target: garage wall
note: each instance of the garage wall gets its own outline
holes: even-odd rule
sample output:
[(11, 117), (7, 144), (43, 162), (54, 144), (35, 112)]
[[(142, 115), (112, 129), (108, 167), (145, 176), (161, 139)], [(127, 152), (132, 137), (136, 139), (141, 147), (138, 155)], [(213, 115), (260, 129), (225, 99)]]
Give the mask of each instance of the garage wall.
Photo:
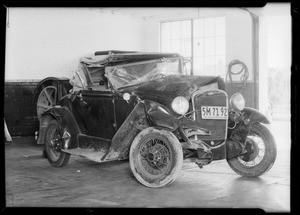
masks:
[[(224, 16), (226, 17), (226, 64), (228, 65), (231, 60), (238, 59), (244, 62), (247, 66), (250, 72), (252, 69), (252, 31), (251, 18), (247, 11), (236, 8), (186, 8), (179, 13), (170, 15), (172, 8), (166, 8), (164, 14), (158, 15), (151, 17), (147, 17), (145, 20), (145, 42), (144, 51), (160, 51), (160, 22), (167, 21), (172, 21), (188, 19), (193, 19), (205, 17)], [(252, 74), (251, 72), (249, 79), (252, 79)]]
[(98, 8), (9, 8), (8, 15), (6, 33), (5, 87), (4, 108), (4, 114), (9, 131), (12, 136), (32, 136), (38, 129), (38, 120), (36, 116), (36, 107), (33, 100), (33, 93), (35, 88), (40, 80), (50, 76), (59, 77), (66, 77), (70, 78), (74, 71), (77, 67), (79, 58), (97, 51), (114, 49), (115, 50), (129, 50), (138, 51), (143, 49), (143, 18), (137, 18), (110, 10), (105, 10)]
[[(176, 14), (170, 15), (174, 9), (170, 8), (166, 8), (165, 13), (147, 18), (145, 20), (145, 43), (144, 50), (149, 51), (160, 51), (160, 22), (167, 21), (172, 21), (188, 19), (192, 19), (205, 17), (226, 16), (226, 67), (225, 71), (227, 71), (228, 64), (233, 60), (237, 59), (242, 61), (247, 65), (249, 72), (249, 76), (248, 81), (242, 93), (246, 100), (246, 106), (252, 107), (256, 107), (254, 96), (254, 85), (252, 59), (252, 21), (248, 12), (244, 10), (236, 8), (186, 8)], [(225, 87), (229, 97), (237, 91), (233, 86), (232, 88), (228, 82)], [(226, 74), (221, 74), (225, 80)]]
[(8, 18), (9, 26), (7, 29), (6, 42), (6, 57), (5, 80), (15, 80), (42, 79), (49, 76), (70, 77), (77, 66), (79, 58), (92, 53), (96, 51), (114, 49), (121, 50), (142, 50), (143, 40), (142, 34), (143, 30), (143, 20), (109, 10), (104, 11), (102, 8), (9, 8)]
[[(99, 50), (110, 50), (155, 51), (159, 51), (160, 22), (222, 15), (226, 17), (226, 60), (227, 64), (234, 59), (242, 60), (248, 66), (250, 73), (250, 80), (252, 75), (252, 62), (251, 18), (247, 12), (239, 9), (203, 8), (185, 8), (175, 13), (172, 8), (167, 8), (161, 13), (154, 16), (138, 17), (113, 10), (104, 10), (99, 8), (9, 8), (6, 32), (5, 93), (5, 116), (8, 127), (13, 136), (18, 135), (33, 135), (38, 125), (35, 112), (35, 106), (32, 102), (32, 94), (38, 81), (49, 76), (64, 77), (70, 77), (77, 67), (79, 58)], [(254, 85), (250, 81), (245, 88), (247, 106), (254, 107), (252, 90)], [(32, 129), (21, 129), (29, 125)], [(24, 107), (21, 111), (20, 107)]]
[(226, 16), (226, 60), (227, 64), (234, 59), (239, 59), (246, 63), (250, 71), (252, 71), (252, 58), (251, 19), (247, 11), (236, 8), (184, 8), (175, 13), (176, 9), (172, 8), (165, 8), (163, 13), (154, 16), (136, 17), (111, 10), (106, 10), (99, 8), (9, 8), (9, 27), (7, 28), (6, 49), (6, 61), (5, 80), (17, 80), (40, 79), (50, 76), (64, 76), (69, 77), (77, 66), (79, 58), (98, 50), (107, 50), (111, 49), (145, 51), (159, 51), (160, 33), (160, 22), (205, 17), (221, 16)]
[(4, 109), (4, 114), (7, 126), (11, 136), (33, 136), (39, 128), (39, 124), (36, 112), (36, 106), (33, 101), (33, 93), (38, 83), (38, 82), (34, 81), (34, 82), (29, 81), (24, 82), (6, 82), (5, 86)]

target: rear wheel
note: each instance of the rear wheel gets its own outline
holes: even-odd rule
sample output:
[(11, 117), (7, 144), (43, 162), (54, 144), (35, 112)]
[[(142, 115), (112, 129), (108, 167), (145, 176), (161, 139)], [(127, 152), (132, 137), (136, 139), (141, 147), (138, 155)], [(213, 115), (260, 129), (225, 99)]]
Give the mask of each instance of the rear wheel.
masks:
[(66, 165), (68, 163), (70, 155), (66, 153), (61, 151), (62, 145), (63, 143), (61, 135), (59, 129), (58, 124), (56, 120), (51, 120), (48, 125), (45, 132), (46, 132), (45, 150), (47, 158), (50, 164), (55, 167), (62, 167)]
[(179, 173), (181, 169), (183, 161), (183, 157), (182, 148), (180, 143), (174, 134), (168, 131), (162, 130), (158, 130), (150, 127), (145, 129), (138, 134), (133, 141), (130, 149), (129, 158), (131, 170), (138, 181), (145, 186), (155, 188), (166, 186), (172, 183), (175, 179)]
[(227, 160), (229, 165), (234, 171), (240, 175), (248, 177), (256, 177), (261, 175), (265, 173), (270, 170), (274, 163), (276, 158), (277, 152), (275, 141), (273, 136), (267, 127), (261, 124), (254, 124), (246, 140), (246, 147), (247, 153)]
[(57, 88), (54, 86), (48, 86), (44, 88), (43, 88), (38, 97), (37, 102), (37, 113), (38, 119), (40, 119), (42, 114), (49, 109), (53, 107), (57, 104)]

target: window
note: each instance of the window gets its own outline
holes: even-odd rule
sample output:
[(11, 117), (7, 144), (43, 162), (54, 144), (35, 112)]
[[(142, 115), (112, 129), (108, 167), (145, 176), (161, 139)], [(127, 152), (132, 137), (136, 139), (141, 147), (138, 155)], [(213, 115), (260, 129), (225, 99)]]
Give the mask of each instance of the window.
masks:
[(184, 57), (190, 60), (191, 63), (187, 65), (187, 69), (193, 74), (200, 75), (217, 75), (225, 73), (225, 17), (215, 17), (211, 18), (203, 18), (183, 21), (165, 22), (161, 23), (161, 52), (172, 52), (179, 53)]
[[(191, 59), (192, 51), (192, 43), (191, 38), (192, 40), (191, 27), (192, 23), (191, 19), (186, 21), (167, 22), (161, 24), (161, 52), (172, 52), (181, 54), (184, 58)], [(188, 65), (187, 69), (190, 70), (190, 65)]]

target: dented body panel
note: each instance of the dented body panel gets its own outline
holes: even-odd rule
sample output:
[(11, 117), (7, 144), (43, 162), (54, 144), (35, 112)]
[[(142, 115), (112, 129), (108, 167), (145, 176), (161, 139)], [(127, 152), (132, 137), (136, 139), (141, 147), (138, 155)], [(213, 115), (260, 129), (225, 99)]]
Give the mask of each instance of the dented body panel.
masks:
[(214, 82), (217, 82), (220, 88), (220, 89), (224, 89), (224, 82), (219, 77), (205, 76), (206, 77), (187, 75), (170, 75), (162, 78), (151, 81), (145, 82), (141, 84), (133, 86), (124, 87), (118, 90), (121, 93), (133, 93), (143, 99), (151, 100), (159, 103), (165, 106), (174, 114), (175, 114), (170, 106), (173, 99), (178, 96), (184, 96), (188, 100), (190, 100), (193, 93), (198, 90), (202, 86), (204, 86)]
[[(85, 154), (86, 158), (90, 154), (93, 159), (101, 154), (102, 159), (95, 159), (99, 162), (114, 160), (128, 159), (128, 154), (132, 140), (142, 130), (148, 127), (154, 127), (160, 129), (165, 129), (176, 133), (179, 128), (184, 129), (192, 129), (193, 134), (197, 134), (211, 136), (211, 132), (204, 127), (195, 120), (187, 117), (181, 117), (173, 111), (170, 105), (172, 101), (176, 96), (181, 95), (191, 99), (192, 93), (196, 91), (201, 87), (213, 82), (217, 83), (222, 87), (222, 81), (217, 77), (207, 77), (179, 76), (173, 75), (138, 85), (120, 89), (117, 93), (109, 91), (82, 90), (76, 93), (68, 94), (61, 99), (59, 107), (55, 107), (43, 114), (57, 119), (61, 128), (62, 135), (66, 132), (70, 133), (70, 138), (66, 140), (63, 149), (65, 152), (78, 154), (78, 149), (87, 149)], [(131, 92), (132, 96), (129, 101), (125, 101), (120, 95)], [(196, 149), (199, 145), (191, 143), (181, 145), (184, 147)], [(179, 134), (178, 138), (183, 138)], [(218, 153), (221, 149), (217, 149)]]
[(160, 127), (165, 128), (172, 131), (176, 130), (178, 127), (176, 120), (176, 119), (171, 113), (170, 115), (170, 110), (166, 107), (165, 106), (153, 101), (149, 100), (145, 100), (144, 103), (145, 108), (145, 112), (148, 117), (149, 123), (150, 124), (155, 127)]
[[(69, 148), (67, 149), (77, 148), (79, 145), (77, 135), (81, 133), (79, 126), (78, 126), (73, 114), (68, 108), (64, 107), (54, 107), (43, 114), (43, 116), (51, 116), (56, 119), (59, 125), (61, 134), (63, 137), (63, 134), (67, 132), (70, 136), (70, 139), (66, 140), (63, 145), (63, 148)], [(45, 139), (44, 137), (43, 140)]]
[[(96, 52), (93, 56), (81, 58), (79, 66), (70, 81), (73, 87), (67, 95), (61, 97), (57, 105), (43, 113), (40, 122), (39, 142), (45, 142), (45, 153), (51, 165), (57, 167), (65, 166), (71, 154), (80, 156), (98, 162), (104, 162), (129, 159), (131, 171), (139, 182), (148, 187), (159, 187), (166, 186), (174, 181), (182, 167), (183, 159), (193, 162), (201, 168), (215, 160), (227, 159), (230, 167), (239, 174), (259, 176), (266, 171), (273, 165), (276, 154), (276, 150), (272, 136), (260, 123), (269, 124), (268, 119), (255, 109), (244, 107), (245, 103), (243, 96), (238, 92), (229, 99), (225, 89), (225, 83), (221, 77), (184, 75), (183, 58), (177, 54), (169, 53), (147, 53), (116, 51)], [(246, 162), (253, 162), (260, 156), (259, 145), (256, 141), (257, 137), (262, 137), (271, 148), (272, 152), (259, 162), (267, 162), (261, 171), (261, 164), (255, 166), (253, 172), (248, 165), (243, 169), (238, 163), (241, 159)]]
[[(183, 60), (178, 54), (158, 53), (145, 53), (114, 51), (106, 51), (102, 52), (96, 52), (94, 56), (81, 58), (79, 67), (73, 82), (86, 80), (86, 85), (82, 84), (82, 89), (78, 84), (71, 93), (61, 98), (59, 105), (45, 112), (41, 121), (39, 141), (43, 142), (45, 138), (44, 130), (50, 117), (57, 120), (62, 134), (65, 138), (62, 150), (69, 153), (79, 154), (86, 150), (85, 157), (89, 155), (98, 162), (113, 160), (128, 159), (129, 150), (132, 142), (139, 132), (149, 127), (170, 131), (180, 140), (186, 157), (193, 156), (200, 160), (202, 155), (205, 159), (217, 160), (235, 156), (241, 153), (245, 139), (253, 123), (268, 123), (267, 118), (254, 109), (244, 108), (241, 120), (235, 129), (229, 129), (228, 125), (232, 124), (230, 117), (224, 118), (207, 118), (203, 119), (202, 106), (209, 108), (216, 106), (230, 112), (224, 81), (221, 77), (183, 75)], [(172, 109), (172, 101), (178, 96), (183, 96), (189, 103), (189, 112), (185, 115), (180, 115)], [(246, 117), (251, 122), (247, 125), (242, 122)], [(162, 67), (164, 71), (158, 71)], [(126, 93), (128, 98), (124, 99)], [(134, 77), (134, 73), (138, 78)]]
[[(266, 116), (265, 116), (257, 110), (249, 107), (245, 107), (242, 111), (238, 121), (235, 125), (235, 129), (229, 130), (226, 142), (226, 153), (227, 151), (226, 158), (228, 159), (232, 158), (242, 153), (245, 148), (246, 139), (253, 125), (257, 123), (270, 124), (270, 122), (267, 118)], [(233, 124), (232, 119), (229, 118), (229, 124)]]
[(146, 118), (146, 116), (144, 110), (144, 106), (142, 103), (138, 103), (133, 110), (127, 118), (123, 123), (114, 136), (111, 142), (111, 145), (109, 149), (109, 153), (101, 160), (104, 160), (127, 159), (130, 146), (135, 136), (142, 130), (150, 126)]

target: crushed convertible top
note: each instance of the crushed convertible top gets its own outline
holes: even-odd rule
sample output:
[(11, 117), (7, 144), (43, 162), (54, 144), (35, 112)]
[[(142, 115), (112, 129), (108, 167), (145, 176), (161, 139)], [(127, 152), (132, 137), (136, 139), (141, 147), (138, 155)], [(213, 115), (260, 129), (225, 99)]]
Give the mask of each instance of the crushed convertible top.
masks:
[(98, 51), (91, 55), (80, 58), (80, 63), (86, 64), (88, 66), (102, 66), (106, 65), (111, 62), (112, 62), (116, 64), (130, 61), (131, 62), (132, 62), (155, 59), (159, 58), (163, 58), (178, 57), (181, 55), (174, 53), (166, 53), (148, 52), (144, 52), (124, 51), (111, 50), (109, 51)]

